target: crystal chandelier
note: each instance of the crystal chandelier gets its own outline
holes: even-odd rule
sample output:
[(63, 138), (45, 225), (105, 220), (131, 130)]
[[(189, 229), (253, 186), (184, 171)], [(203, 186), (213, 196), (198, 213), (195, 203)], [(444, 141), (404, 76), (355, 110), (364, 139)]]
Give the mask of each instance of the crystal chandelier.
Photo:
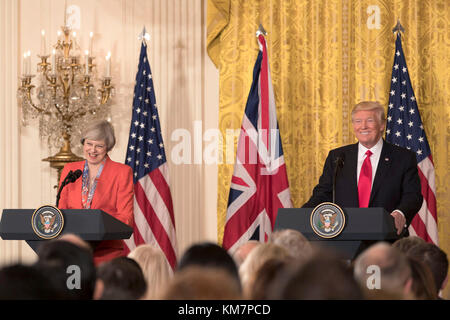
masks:
[(47, 138), (49, 148), (60, 148), (60, 152), (42, 161), (49, 161), (51, 167), (58, 169), (58, 180), (62, 168), (68, 162), (83, 160), (71, 151), (71, 144), (78, 144), (81, 133), (88, 123), (95, 119), (106, 119), (109, 115), (111, 98), (114, 94), (114, 88), (111, 83), (111, 55), (106, 56), (104, 75), (99, 79), (97, 70), (92, 53), (92, 32), (90, 33), (89, 50), (85, 51), (83, 56), (77, 42), (76, 33), (72, 31), (65, 21), (62, 30), (58, 32), (58, 39), (52, 50), (51, 55), (46, 54), (45, 31), (41, 35), (41, 51), (39, 57), (40, 61), (37, 65), (37, 87), (31, 83), (35, 75), (31, 74), (31, 55), (29, 51), (24, 54), (21, 82), (17, 95), (19, 105), (22, 109), (22, 121), (25, 126), (33, 119), (39, 119), (39, 133), (41, 138)]

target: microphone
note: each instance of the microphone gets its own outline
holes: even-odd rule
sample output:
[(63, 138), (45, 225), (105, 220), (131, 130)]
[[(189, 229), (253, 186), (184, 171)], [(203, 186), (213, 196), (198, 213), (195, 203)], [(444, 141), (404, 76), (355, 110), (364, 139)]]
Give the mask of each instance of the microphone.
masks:
[(71, 169), (65, 178), (64, 179), (58, 192), (56, 200), (56, 207), (58, 207), (61, 193), (63, 189), (67, 184), (75, 182), (82, 174), (82, 171), (79, 169), (74, 172)]
[(345, 155), (346, 154), (342, 153), (338, 156), (337, 156), (334, 162), (335, 162), (335, 167), (334, 172), (333, 181), (332, 198), (333, 196), (332, 202), (335, 203), (336, 183), (338, 170), (342, 168), (344, 164)]

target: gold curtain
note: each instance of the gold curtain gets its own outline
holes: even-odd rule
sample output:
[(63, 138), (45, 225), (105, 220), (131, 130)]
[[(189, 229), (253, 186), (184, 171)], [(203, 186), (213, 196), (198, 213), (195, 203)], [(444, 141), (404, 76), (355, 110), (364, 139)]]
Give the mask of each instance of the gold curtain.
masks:
[[(446, 232), (450, 227), (450, 174), (449, 170), (450, 158), (450, 107), (450, 3), (446, 0), (342, 0), (316, 1), (312, 0), (280, 1), (208, 0), (207, 15), (207, 48), (209, 56), (220, 71), (219, 114), (219, 127), (225, 138), (229, 129), (239, 130), (252, 79), (252, 72), (258, 49), (255, 33), (261, 22), (268, 33), (267, 40), (270, 68), (276, 100), (277, 113), (293, 203), (297, 207), (302, 205), (309, 197), (321, 173), (324, 161), (330, 149), (356, 141), (352, 129), (349, 113), (356, 102), (364, 100), (377, 100), (387, 107), (395, 44), (395, 38), (392, 29), (399, 18), (405, 30), (402, 40), (411, 79), (435, 163), (440, 245), (450, 255), (450, 232)], [(234, 165), (226, 162), (226, 146), (223, 153), (224, 164), (219, 165), (218, 178), (218, 240), (222, 242), (229, 188)]]

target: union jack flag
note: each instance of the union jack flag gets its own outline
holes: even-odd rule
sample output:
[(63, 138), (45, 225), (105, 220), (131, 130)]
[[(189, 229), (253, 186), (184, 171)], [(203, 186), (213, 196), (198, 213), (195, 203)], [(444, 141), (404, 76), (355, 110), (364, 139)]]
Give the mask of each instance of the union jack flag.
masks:
[(125, 242), (129, 252), (141, 244), (148, 243), (161, 248), (165, 255), (170, 266), (174, 269), (177, 261), (177, 244), (173, 208), (168, 175), (168, 169), (161, 130), (149, 61), (147, 55), (146, 44), (144, 40), (142, 43), (134, 93), (132, 118), (130, 128), (130, 132), (125, 163), (133, 168), (134, 178), (134, 229), (133, 236)]
[(422, 193), (424, 200), (421, 208), (417, 215), (413, 219), (409, 229), (410, 235), (416, 235), (427, 241), (438, 245), (438, 235), (436, 202), (435, 171), (430, 148), (426, 136), (407, 68), (406, 61), (402, 48), (400, 31), (397, 35), (393, 68), (392, 73), (388, 111), (386, 135), (386, 141), (408, 149), (415, 152), (417, 160)]
[(262, 242), (266, 241), (273, 229), (278, 209), (292, 206), (284, 158), (277, 120), (274, 94), (271, 81), (265, 37), (258, 30), (257, 35), (260, 50), (254, 67), (252, 84), (246, 106), (237, 147), (236, 161), (231, 182), (223, 242), (223, 247), (231, 253), (242, 244), (256, 237)]

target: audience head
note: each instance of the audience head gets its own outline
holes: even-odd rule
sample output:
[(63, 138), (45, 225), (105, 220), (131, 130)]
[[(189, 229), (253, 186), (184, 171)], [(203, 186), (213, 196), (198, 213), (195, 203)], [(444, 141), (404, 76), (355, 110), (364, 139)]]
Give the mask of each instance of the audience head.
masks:
[(33, 266), (27, 266), (19, 264), (7, 266), (0, 269), (0, 300), (57, 300), (66, 298), (52, 284), (52, 282), (48, 278), (52, 276), (42, 272)]
[(137, 262), (141, 268), (147, 284), (147, 291), (144, 299), (155, 299), (157, 295), (166, 286), (173, 274), (171, 267), (169, 265), (163, 252), (159, 247), (155, 247), (149, 244), (145, 244), (137, 247), (129, 253), (128, 257), (131, 258)]
[(48, 277), (50, 283), (67, 299), (76, 299), (89, 300), (94, 298), (94, 293), (96, 281), (96, 272), (93, 259), (92, 252), (87, 249), (74, 244), (70, 242), (58, 239), (43, 242), (37, 249), (38, 260), (35, 266), (39, 271), (48, 274), (52, 275)]
[(296, 259), (302, 259), (306, 260), (310, 257), (312, 253), (312, 249), (311, 245), (307, 239), (298, 231), (293, 229), (285, 229), (276, 231), (272, 234), (270, 238), (270, 242), (280, 246), (286, 248), (291, 256)]
[(272, 258), (267, 260), (251, 275), (249, 280), (246, 286), (245, 294), (246, 298), (253, 300), (266, 300), (270, 299), (271, 293), (271, 288), (277, 278), (284, 269), (288, 264), (288, 260), (276, 258)]
[(368, 281), (371, 281), (370, 277), (374, 274), (375, 270), (379, 270), (380, 273), (379, 282), (380, 289), (384, 291), (399, 295), (403, 297), (410, 297), (412, 281), (411, 274), (411, 268), (405, 254), (385, 242), (380, 242), (373, 245), (360, 254), (355, 261), (354, 266), (354, 276), (364, 290), (368, 289)]
[(78, 246), (79, 247), (84, 248), (90, 251), (91, 252), (93, 252), (93, 250), (90, 244), (77, 235), (70, 233), (66, 233), (68, 234), (63, 234), (62, 236), (57, 239), (59, 240), (66, 241), (74, 244)]
[(432, 300), (437, 299), (437, 292), (433, 276), (430, 269), (425, 264), (420, 261), (410, 257), (407, 257), (411, 268), (412, 280), (412, 285), (411, 289), (412, 293), (412, 298), (419, 300)]
[(286, 260), (291, 259), (288, 251), (284, 248), (275, 244), (271, 243), (263, 243), (252, 250), (248, 256), (239, 269), (240, 278), (245, 291), (247, 291), (247, 286), (249, 281), (252, 276), (260, 266), (270, 259), (277, 259)]
[(404, 237), (395, 241), (392, 245), (395, 248), (406, 254), (411, 248), (419, 244), (427, 243), (422, 238), (415, 236), (410, 236), (408, 237)]
[(146, 284), (143, 272), (137, 262), (132, 259), (125, 257), (119, 257), (112, 260), (105, 262), (98, 267), (98, 281), (100, 281), (103, 288), (100, 300), (135, 300), (143, 298), (146, 292)]
[(437, 246), (431, 243), (423, 243), (415, 246), (409, 249), (407, 253), (408, 256), (420, 261), (424, 263), (430, 269), (434, 279), (436, 290), (437, 293), (442, 289), (444, 289), (448, 280), (448, 268), (449, 264), (448, 259), (446, 253)]
[(240, 287), (240, 280), (237, 267), (233, 259), (225, 249), (213, 243), (207, 242), (201, 242), (203, 243), (194, 244), (185, 251), (180, 260), (176, 272), (180, 271), (190, 266), (212, 267), (224, 269), (226, 271), (235, 279)]
[(238, 267), (244, 262), (250, 252), (255, 248), (260, 245), (262, 243), (256, 240), (249, 240), (240, 246), (234, 251), (233, 256), (235, 262)]
[(239, 284), (229, 272), (222, 268), (210, 266), (191, 265), (175, 273), (173, 278), (169, 283), (160, 298), (166, 300), (232, 300), (241, 299), (241, 289)]
[(282, 271), (274, 282), (271, 299), (306, 300), (359, 300), (364, 298), (363, 294), (361, 289), (353, 277), (351, 269), (345, 261), (339, 257), (325, 250), (317, 250), (308, 261), (297, 261), (286, 268)]

